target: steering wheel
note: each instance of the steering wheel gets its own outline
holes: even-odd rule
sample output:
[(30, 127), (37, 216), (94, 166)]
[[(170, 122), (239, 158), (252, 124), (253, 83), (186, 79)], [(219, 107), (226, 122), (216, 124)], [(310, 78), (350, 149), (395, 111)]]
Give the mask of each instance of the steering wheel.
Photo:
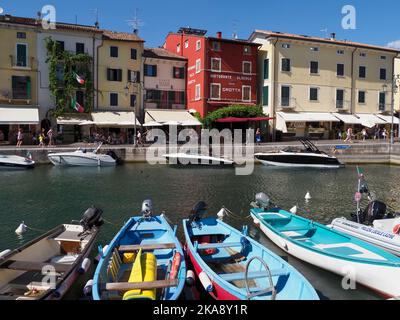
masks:
[[(247, 294), (247, 300), (250, 300), (255, 297), (263, 295), (271, 292), (271, 300), (276, 300), (276, 296), (277, 292), (275, 287), (274, 286), (272, 278), (272, 274), (266, 262), (259, 257), (252, 257), (248, 262), (246, 266), (245, 279), (246, 288)], [(258, 260), (259, 260), (266, 270), (268, 274), (268, 276), (270, 287), (260, 291), (252, 293), (250, 292), (248, 274), (249, 276), (249, 267), (253, 261)]]

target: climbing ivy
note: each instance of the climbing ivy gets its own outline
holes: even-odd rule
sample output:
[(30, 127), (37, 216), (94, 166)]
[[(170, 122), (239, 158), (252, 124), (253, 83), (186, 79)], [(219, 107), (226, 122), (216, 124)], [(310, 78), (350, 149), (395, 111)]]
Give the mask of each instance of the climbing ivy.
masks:
[[(93, 58), (86, 53), (82, 54), (75, 54), (64, 50), (63, 51), (58, 42), (49, 37), (45, 39), (47, 54), (46, 64), (47, 62), (49, 66), (49, 89), (55, 102), (55, 107), (51, 112), (54, 117), (57, 117), (65, 113), (74, 111), (71, 105), (72, 99), (76, 95), (76, 91), (84, 91), (85, 102), (84, 107), (86, 112), (90, 112), (92, 109), (93, 93), (92, 64)], [(84, 78), (85, 82), (82, 86), (76, 81), (75, 73)], [(63, 76), (59, 77), (58, 72)]]
[(245, 118), (253, 118), (257, 117), (264, 116), (263, 109), (261, 106), (253, 106), (235, 105), (231, 105), (231, 106), (219, 109), (215, 111), (210, 113), (204, 118), (203, 123), (206, 128), (211, 128), (216, 120), (230, 117)]

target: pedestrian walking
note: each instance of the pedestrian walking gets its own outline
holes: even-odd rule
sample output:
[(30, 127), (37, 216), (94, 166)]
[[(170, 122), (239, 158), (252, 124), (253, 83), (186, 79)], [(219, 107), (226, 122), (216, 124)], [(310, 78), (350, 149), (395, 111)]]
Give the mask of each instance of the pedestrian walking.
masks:
[(255, 135), (256, 139), (256, 144), (259, 145), (262, 141), (261, 135), (261, 131), (260, 128), (258, 128)]
[(48, 146), (52, 146), (53, 144), (53, 136), (54, 132), (53, 131), (51, 127), (47, 133), (48, 141)]
[(43, 132), (42, 132), (38, 134), (40, 135), (38, 137), (39, 143), (39, 147), (43, 147), (45, 146), (44, 141), (45, 143), (45, 136)]
[(366, 140), (368, 136), (367, 130), (364, 128), (363, 127), (362, 133), (362, 137), (363, 141), (367, 141)]
[(383, 140), (387, 140), (388, 138), (388, 133), (386, 128), (384, 128), (382, 132), (382, 136)]
[(377, 124), (375, 127), (374, 136), (374, 140), (379, 140), (380, 138), (380, 128)]
[(19, 128), (17, 134), (17, 143), (16, 147), (19, 147), (17, 148), (21, 147), (21, 146), (23, 142), (24, 137), (23, 132), (21, 128)]
[(345, 142), (352, 142), (352, 139), (353, 131), (351, 127), (350, 126), (347, 130)]

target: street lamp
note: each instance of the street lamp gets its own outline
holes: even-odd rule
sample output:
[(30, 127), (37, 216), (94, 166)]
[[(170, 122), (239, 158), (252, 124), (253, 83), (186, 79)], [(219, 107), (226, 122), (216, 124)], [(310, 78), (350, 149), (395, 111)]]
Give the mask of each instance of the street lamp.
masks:
[[(138, 147), (137, 140), (137, 105), (138, 97), (136, 97), (135, 104), (134, 108), (135, 108), (134, 116), (135, 120), (134, 125), (134, 146), (137, 147)], [(126, 85), (124, 89), (125, 89), (127, 95), (129, 95), (130, 89), (134, 84), (137, 84), (141, 89), (141, 83), (139, 82), (136, 83), (128, 81)], [(140, 89), (138, 94), (139, 95), (140, 93)]]

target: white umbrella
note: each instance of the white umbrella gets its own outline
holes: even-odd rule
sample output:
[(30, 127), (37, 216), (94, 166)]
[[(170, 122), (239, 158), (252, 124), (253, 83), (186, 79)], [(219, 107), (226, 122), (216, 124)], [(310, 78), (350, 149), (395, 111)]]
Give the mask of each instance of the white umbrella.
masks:
[(164, 125), (158, 122), (152, 121), (150, 122), (148, 122), (143, 125), (143, 127), (160, 127)]

